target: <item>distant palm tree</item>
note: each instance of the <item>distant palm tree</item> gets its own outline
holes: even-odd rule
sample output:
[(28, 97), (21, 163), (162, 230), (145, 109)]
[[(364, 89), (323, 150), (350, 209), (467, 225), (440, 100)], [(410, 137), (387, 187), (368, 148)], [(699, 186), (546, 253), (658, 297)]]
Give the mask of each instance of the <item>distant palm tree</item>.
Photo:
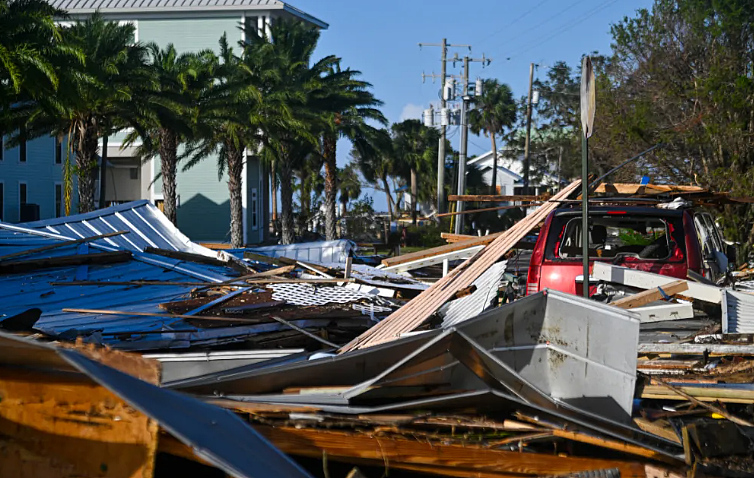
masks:
[(351, 152), (351, 156), (366, 182), (370, 184), (376, 189), (385, 193), (387, 202), (388, 212), (390, 219), (394, 218), (397, 214), (396, 202), (393, 197), (390, 186), (390, 178), (396, 171), (395, 159), (393, 149), (393, 145), (389, 133), (386, 129), (379, 129), (373, 133), (370, 143), (376, 147), (368, 151), (360, 150), (354, 147)]
[(75, 152), (76, 163), (75, 170), (78, 180), (79, 212), (85, 213), (94, 210), (95, 174), (98, 161), (99, 139), (115, 130), (130, 126), (140, 129), (137, 118), (144, 107), (142, 90), (154, 88), (154, 79), (147, 65), (147, 51), (140, 43), (133, 43), (134, 29), (132, 25), (105, 21), (98, 13), (83, 22), (78, 22), (62, 30), (63, 39), (71, 48), (81, 51), (86, 59), (83, 65), (72, 64), (61, 70), (58, 89), (54, 94), (38, 98), (25, 113), (28, 120), (26, 138), (52, 134), (59, 137), (68, 136), (69, 152)]
[(209, 50), (196, 53), (186, 53), (179, 55), (172, 43), (163, 49), (151, 42), (147, 47), (151, 59), (149, 66), (156, 80), (156, 89), (143, 91), (147, 97), (139, 119), (143, 127), (141, 135), (136, 130), (127, 137), (125, 145), (129, 145), (141, 138), (141, 145), (137, 149), (139, 156), (146, 159), (159, 156), (161, 165), (162, 191), (164, 199), (163, 210), (165, 215), (173, 224), (177, 224), (177, 212), (176, 173), (179, 160), (178, 150), (180, 144), (193, 139), (198, 119), (196, 103), (203, 92), (213, 82), (214, 66), (217, 62), (214, 54)]
[[(393, 148), (396, 164), (396, 170), (401, 171), (404, 178), (411, 182), (412, 212), (412, 224), (417, 225), (417, 209), (419, 197), (419, 174), (426, 178), (433, 176), (436, 168), (436, 159), (440, 136), (437, 130), (425, 126), (418, 120), (410, 119), (402, 122), (393, 124), (391, 128), (393, 140)], [(424, 183), (432, 183), (430, 180)]]
[(349, 69), (341, 70), (339, 63), (322, 79), (323, 87), (311, 105), (322, 112), (322, 124), (323, 150), (325, 173), (325, 229), (327, 241), (337, 239), (336, 222), (337, 171), (336, 158), (337, 141), (340, 137), (348, 138), (356, 149), (369, 153), (376, 149), (370, 142), (375, 127), (369, 124), (370, 120), (378, 124), (387, 125), (387, 120), (378, 108), (383, 103), (376, 99), (370, 91), (371, 84), (357, 79), (361, 72)]
[(491, 194), (497, 194), (497, 167), (498, 163), (497, 152), (496, 135), (501, 134), (506, 127), (511, 127), (516, 119), (516, 105), (510, 87), (506, 84), (501, 84), (495, 79), (489, 79), (483, 81), (483, 90), (482, 95), (474, 98), (475, 108), (469, 111), (468, 121), (472, 132), (476, 134), (482, 132), (491, 139), (493, 159), (491, 190)]
[(354, 163), (349, 163), (343, 168), (338, 170), (338, 179), (339, 199), (341, 206), (341, 217), (345, 217), (347, 212), (347, 206), (349, 201), (358, 198), (361, 194), (361, 179), (357, 171), (357, 165)]

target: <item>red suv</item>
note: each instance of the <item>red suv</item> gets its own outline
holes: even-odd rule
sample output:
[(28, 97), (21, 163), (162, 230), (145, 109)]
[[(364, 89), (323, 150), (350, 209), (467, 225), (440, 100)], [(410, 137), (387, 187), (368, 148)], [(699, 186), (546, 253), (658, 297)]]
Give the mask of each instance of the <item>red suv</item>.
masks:
[[(601, 261), (645, 271), (685, 279), (688, 271), (694, 271), (713, 281), (717, 280), (727, 270), (729, 257), (734, 261), (735, 249), (725, 244), (718, 228), (708, 213), (689, 209), (674, 210), (651, 207), (625, 207), (604, 206), (589, 208), (589, 249), (590, 263)], [(531, 259), (527, 281), (527, 295), (547, 288), (578, 295), (583, 271), (581, 236), (582, 213), (580, 208), (568, 209), (557, 209), (548, 216), (535, 244)]]

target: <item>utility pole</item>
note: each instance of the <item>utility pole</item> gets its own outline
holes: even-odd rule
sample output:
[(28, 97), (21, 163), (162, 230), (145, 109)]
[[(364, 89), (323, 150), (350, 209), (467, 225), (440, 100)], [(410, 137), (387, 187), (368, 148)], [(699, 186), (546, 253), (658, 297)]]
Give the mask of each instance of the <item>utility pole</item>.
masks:
[[(466, 177), (466, 162), (468, 138), (467, 116), (468, 98), (469, 57), (465, 55), (464, 60), (464, 77), (462, 101), (460, 121), (461, 135), (459, 153), (459, 164), (458, 168), (459, 174), (457, 195), (465, 195)], [(463, 234), (464, 214), (458, 214), (455, 223), (455, 234)], [(458, 200), (457, 205), (456, 212), (461, 213), (464, 209), (464, 202)]]
[[(445, 196), (444, 192), (445, 172), (445, 146), (447, 130), (447, 125), (441, 125), (441, 138), (439, 144), (437, 166), (438, 170), (437, 185), (437, 213), (445, 212)], [(441, 92), (440, 96), (441, 102), (441, 111), (446, 109), (447, 105), (447, 100), (444, 94), (444, 90), (447, 77), (447, 64), (448, 60), (447, 55), (448, 48), (467, 48), (471, 49), (471, 45), (452, 45), (447, 43), (447, 39), (443, 38), (441, 44), (431, 43), (419, 43), (419, 47), (430, 46), (437, 46), (441, 48), (441, 73), (439, 76), (441, 88)], [(437, 78), (436, 74), (426, 75), (422, 74), (424, 80), (426, 77)]]
[[(457, 195), (465, 195), (466, 191), (466, 162), (468, 142), (468, 108), (471, 97), (469, 95), (469, 62), (480, 62), (485, 66), (489, 64), (492, 60), (482, 55), (482, 58), (473, 59), (468, 56), (464, 57), (463, 89), (460, 124), (461, 132), (460, 146), (459, 151), (458, 182)], [(463, 234), (464, 214), (457, 214), (455, 224), (455, 234)], [(464, 210), (464, 201), (457, 201), (456, 213)], [(497, 173), (493, 167), (493, 174)]]
[(533, 84), (534, 68), (534, 63), (530, 64), (529, 84), (527, 106), (527, 118), (526, 129), (523, 174), (524, 179), (523, 192), (524, 196), (529, 194), (530, 164), (530, 139), (531, 129), (532, 107)]

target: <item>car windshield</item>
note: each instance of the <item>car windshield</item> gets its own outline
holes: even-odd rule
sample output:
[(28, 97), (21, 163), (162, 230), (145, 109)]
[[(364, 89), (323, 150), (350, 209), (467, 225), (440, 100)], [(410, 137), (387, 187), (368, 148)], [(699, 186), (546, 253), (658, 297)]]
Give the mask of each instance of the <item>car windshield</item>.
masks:
[[(595, 216), (589, 216), (589, 257), (596, 259), (609, 259), (621, 256), (650, 260), (658, 260), (667, 259), (671, 254), (675, 245), (672, 239), (672, 226), (662, 218), (637, 216), (632, 217), (615, 215)], [(562, 259), (582, 258), (582, 222), (581, 217), (569, 219), (559, 232), (558, 240), (555, 244), (553, 252), (555, 257)]]

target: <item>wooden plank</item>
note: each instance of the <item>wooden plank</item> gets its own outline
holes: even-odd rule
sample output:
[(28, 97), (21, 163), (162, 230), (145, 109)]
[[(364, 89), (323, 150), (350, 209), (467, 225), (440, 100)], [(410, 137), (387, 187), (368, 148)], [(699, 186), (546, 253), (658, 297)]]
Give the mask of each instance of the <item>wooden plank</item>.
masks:
[(703, 402), (712, 402), (719, 401), (725, 403), (737, 403), (754, 404), (754, 391), (750, 390), (739, 390), (727, 388), (701, 387), (688, 386), (678, 385), (676, 388), (684, 394), (668, 389), (662, 385), (658, 384), (645, 385), (642, 391), (642, 398), (651, 398), (669, 400), (688, 400), (688, 396), (693, 397), (695, 400)]
[[(409, 332), (420, 326), (430, 317), (459, 290), (470, 285), (491, 266), (499, 260), (536, 227), (556, 208), (560, 199), (566, 199), (577, 190), (581, 182), (576, 180), (551, 199), (555, 200), (547, 203), (503, 233), (476, 255), (466, 261), (409, 302), (373, 327), (365, 332), (341, 349), (341, 353), (356, 349), (375, 345), (397, 339), (404, 333)], [(457, 247), (467, 241), (441, 246), (444, 247)]]
[(682, 445), (681, 441), (667, 420), (659, 420), (651, 421), (645, 418), (638, 417), (633, 419), (634, 422), (641, 430), (663, 438), (676, 443)]
[(679, 280), (657, 288), (649, 289), (609, 303), (609, 305), (625, 309), (631, 309), (645, 305), (663, 299), (663, 295), (671, 297), (681, 292), (688, 290), (688, 283), (684, 280)]
[(97, 477), (108, 478), (152, 478), (154, 471), (154, 459), (156, 455), (158, 428), (156, 423), (134, 409), (113, 393), (96, 384), (83, 375), (77, 374), (6, 367), (0, 367), (0, 435), (22, 448), (29, 451), (30, 455), (17, 454), (13, 460), (0, 459), (0, 476), (25, 476), (43, 478)]
[(669, 193), (704, 193), (709, 190), (697, 186), (679, 185), (664, 185), (650, 184), (644, 185), (632, 183), (602, 183), (593, 191), (596, 193), (613, 193), (629, 195), (655, 195)]
[(148, 246), (144, 250), (144, 252), (187, 262), (191, 262), (222, 267), (230, 267), (243, 273), (251, 271), (256, 272), (252, 268), (242, 263), (242, 261), (230, 259), (226, 261), (216, 258), (210, 257), (200, 254), (156, 248)]
[(425, 472), (440, 473), (446, 476), (476, 477), (481, 476), (532, 476), (553, 475), (611, 468), (620, 468), (622, 477), (644, 478), (644, 464), (629, 461), (585, 458), (533, 453), (524, 453), (487, 449), (479, 447), (420, 442), (412, 440), (380, 437), (361, 434), (311, 429), (298, 429), (291, 427), (272, 427), (259, 425), (254, 427), (283, 452), (294, 455), (320, 458), (325, 452), (331, 460), (351, 462), (355, 459), (367, 460), (378, 466), (386, 464), (393, 468), (407, 469), (411, 466), (423, 466)]
[(506, 232), (505, 231), (486, 235), (488, 236), (474, 237), (470, 239), (459, 241), (453, 244), (449, 244), (407, 254), (382, 260), (382, 264), (386, 267), (390, 267), (439, 255), (458, 251), (472, 247), (489, 244)]
[(466, 202), (487, 202), (520, 201), (537, 201), (549, 199), (549, 195), (448, 195), (448, 201), (453, 202), (459, 201)]
[(265, 271), (259, 272), (249, 275), (243, 279), (275, 276), (286, 274), (292, 272), (296, 269), (296, 265), (288, 265)]
[(129, 233), (131, 231), (119, 231), (73, 240), (67, 240), (57, 243), (17, 252), (0, 257), (0, 262), (8, 261), (10, 259), (39, 253), (57, 249), (59, 248), (87, 243), (101, 239), (117, 236)]
[(716, 356), (727, 355), (731, 355), (750, 356), (754, 355), (754, 345), (705, 344), (669, 343), (640, 343), (638, 349), (639, 354), (667, 354), (690, 355), (700, 355), (707, 354)]
[(725, 410), (719, 407), (705, 403), (697, 399), (685, 391), (666, 382), (658, 378), (654, 378), (652, 381), (670, 390), (676, 394), (679, 395), (697, 405), (707, 409), (724, 417), (736, 424), (749, 427), (753, 427), (754, 423), (745, 420), (731, 414)]
[(476, 213), (493, 211), (514, 209), (519, 208), (527, 208), (538, 207), (542, 205), (542, 202), (533, 202), (519, 205), (515, 205), (503, 206), (487, 208), (475, 209), (452, 212), (437, 214), (436, 217), (445, 217), (459, 215)]
[(96, 265), (109, 264), (128, 261), (131, 257), (131, 251), (116, 251), (112, 252), (108, 252), (85, 254), (77, 254), (51, 258), (11, 261), (0, 263), (0, 274), (13, 274), (45, 269), (65, 267), (74, 267), (82, 265)]
[(643, 447), (615, 440), (603, 438), (572, 430), (556, 429), (552, 429), (554, 436), (605, 448), (662, 462), (675, 466), (680, 465), (678, 461), (671, 458), (666, 455)]

